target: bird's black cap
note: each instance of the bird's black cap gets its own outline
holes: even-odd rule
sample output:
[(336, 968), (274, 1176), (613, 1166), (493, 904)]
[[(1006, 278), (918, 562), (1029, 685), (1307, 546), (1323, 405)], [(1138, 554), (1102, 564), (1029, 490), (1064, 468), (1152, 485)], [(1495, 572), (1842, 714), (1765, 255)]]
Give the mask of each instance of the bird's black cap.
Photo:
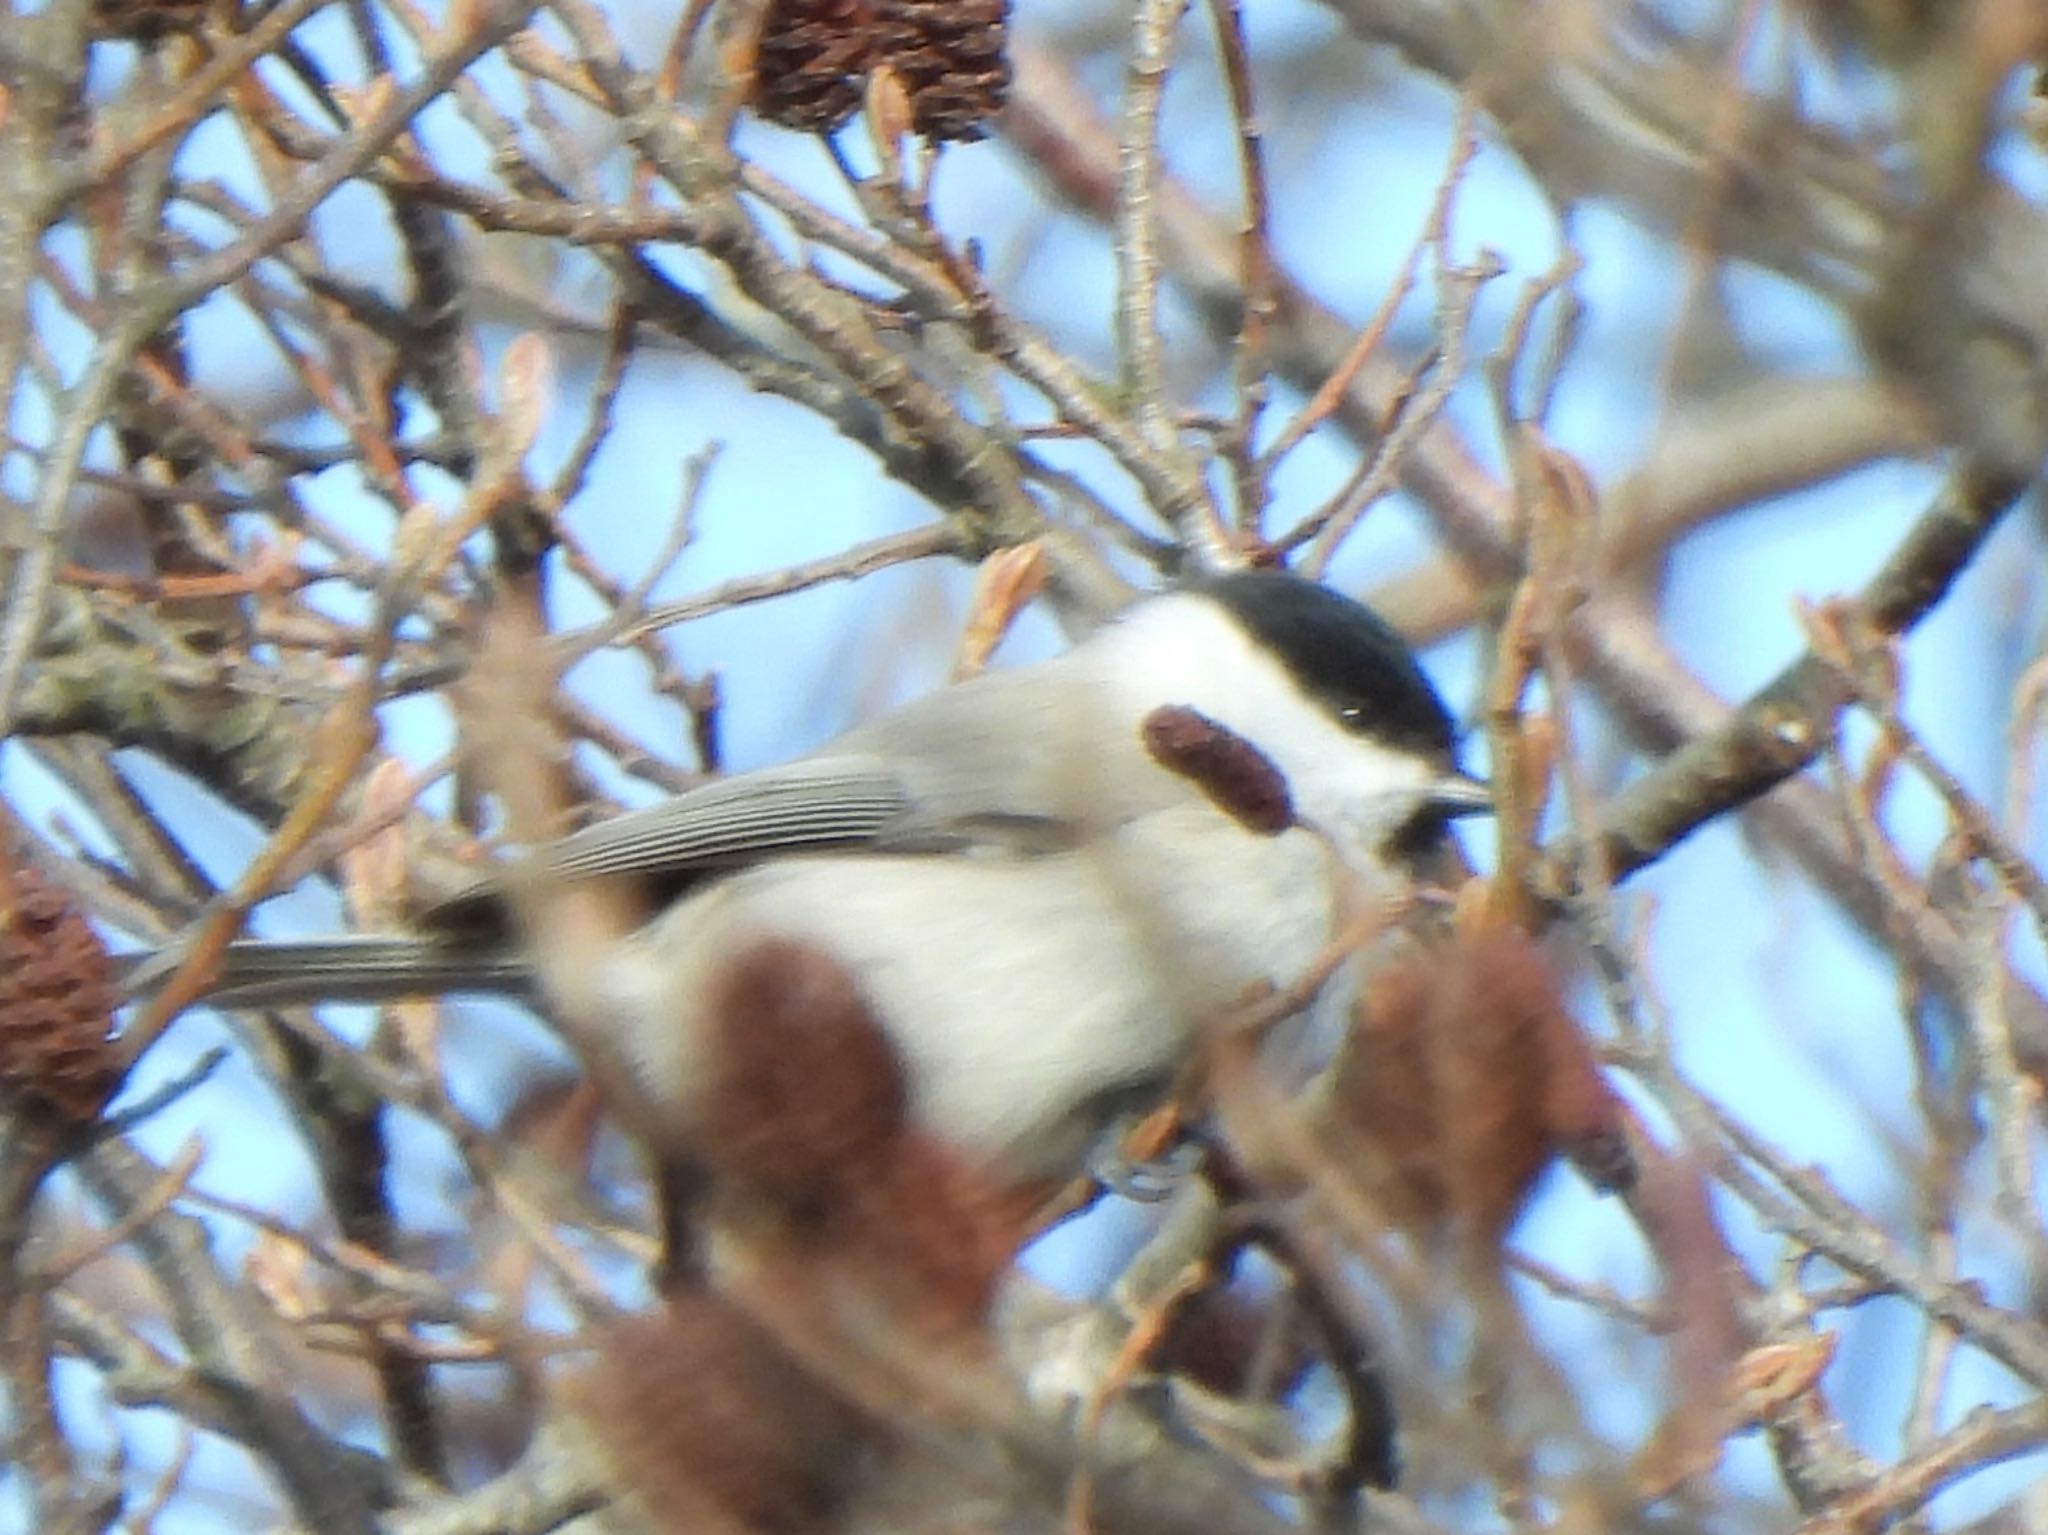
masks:
[(1397, 748), (1438, 757), (1448, 764), (1454, 754), (1454, 720), (1400, 636), (1367, 606), (1286, 571), (1268, 569), (1224, 573), (1188, 583), (1188, 588), (1216, 600), (1264, 648), (1283, 664), (1306, 694), (1328, 706), (1347, 727)]

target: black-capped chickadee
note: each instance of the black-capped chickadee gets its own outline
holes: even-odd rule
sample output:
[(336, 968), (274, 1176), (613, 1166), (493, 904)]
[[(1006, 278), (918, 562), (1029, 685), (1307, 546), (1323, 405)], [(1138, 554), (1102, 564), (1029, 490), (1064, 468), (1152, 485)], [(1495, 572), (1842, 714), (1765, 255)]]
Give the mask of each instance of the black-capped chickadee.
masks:
[[(648, 881), (658, 915), (589, 959), (582, 994), (597, 1001), (619, 1062), (646, 1098), (688, 1124), (719, 966), (760, 939), (793, 942), (830, 955), (851, 975), (903, 1060), (914, 1121), (1017, 1183), (1071, 1175), (1114, 1116), (1172, 1079), (1200, 1029), (1257, 986), (1300, 982), (1331, 944), (1339, 883), (1397, 898), (1447, 845), (1449, 818), (1488, 808), (1485, 788), (1455, 769), (1452, 718), (1400, 639), (1367, 608), (1296, 576), (1266, 570), (1221, 575), (1142, 601), (1058, 658), (953, 684), (789, 764), (728, 778), (531, 851), (519, 879)], [(233, 944), (211, 991), (222, 1004), (382, 998), (449, 991), (530, 989), (532, 972), (510, 929), (501, 877), (429, 915), (417, 936)], [(1143, 727), (1160, 709), (1192, 710), (1253, 747), (1283, 780), (1296, 825), (1263, 835), (1148, 750)]]

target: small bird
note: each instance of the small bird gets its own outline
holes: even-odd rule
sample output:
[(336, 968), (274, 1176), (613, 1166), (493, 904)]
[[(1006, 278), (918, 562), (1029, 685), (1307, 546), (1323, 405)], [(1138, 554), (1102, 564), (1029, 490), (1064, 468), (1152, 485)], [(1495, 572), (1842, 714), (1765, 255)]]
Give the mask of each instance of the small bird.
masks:
[[(1252, 571), (1211, 576), (1144, 599), (1059, 657), (958, 682), (786, 764), (731, 777), (526, 852), (515, 876), (500, 873), (424, 916), (415, 935), (232, 944), (211, 989), (223, 1005), (373, 999), (468, 990), (533, 990), (533, 967), (514, 933), (505, 893), (511, 880), (634, 882), (653, 916), (586, 960), (611, 1051), (644, 1101), (686, 1133), (706, 1090), (703, 1047), (723, 965), (762, 942), (798, 945), (838, 962), (901, 1058), (911, 1122), (1017, 1185), (1071, 1176), (1118, 1117), (1170, 1083), (1202, 1029), (1257, 987), (1289, 987), (1308, 974), (1334, 939), (1340, 887), (1398, 900), (1450, 846), (1449, 819), (1490, 808), (1485, 786), (1457, 771), (1452, 718), (1401, 640), (1366, 607), (1288, 572)], [(1259, 827), (1147, 742), (1160, 710), (1212, 723), (1218, 739), (1243, 743), (1283, 789), (1290, 811), (1283, 827)]]

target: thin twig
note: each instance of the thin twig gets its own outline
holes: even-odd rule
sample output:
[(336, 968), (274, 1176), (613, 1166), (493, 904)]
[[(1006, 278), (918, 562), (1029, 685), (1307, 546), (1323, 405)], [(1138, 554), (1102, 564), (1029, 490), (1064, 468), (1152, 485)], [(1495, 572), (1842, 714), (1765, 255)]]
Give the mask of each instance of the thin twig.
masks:
[[(1746, 701), (1723, 727), (1683, 746), (1646, 776), (1614, 796), (1603, 809), (1594, 835), (1602, 840), (1605, 864), (1618, 880), (1658, 858), (1699, 827), (1768, 791), (1814, 761), (1829, 738), (1845, 694), (1833, 668), (1809, 651)], [(2000, 477), (1985, 478), (1963, 471), (1953, 479), (1854, 601), (1858, 619), (1879, 634), (1899, 634), (1910, 628), (1937, 603), (2025, 487)], [(1562, 848), (1549, 859), (1547, 878), (1550, 899), (1560, 899), (1569, 890), (1576, 853)]]
[(1120, 171), (1113, 246), (1118, 270), (1115, 322), (1122, 365), (1120, 387), (1152, 449), (1171, 452), (1175, 439), (1167, 397), (1158, 307), (1161, 268), (1157, 208), (1160, 167), (1160, 111), (1170, 64), (1172, 39), (1187, 0), (1138, 0), (1131, 30), (1120, 135)]

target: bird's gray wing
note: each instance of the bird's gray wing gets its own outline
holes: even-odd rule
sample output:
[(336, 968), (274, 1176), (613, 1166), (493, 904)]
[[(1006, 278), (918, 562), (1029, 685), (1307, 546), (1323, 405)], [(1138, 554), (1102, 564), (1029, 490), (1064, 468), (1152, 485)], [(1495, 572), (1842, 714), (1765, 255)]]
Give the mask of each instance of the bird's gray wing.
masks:
[[(694, 879), (780, 855), (841, 849), (913, 854), (989, 846), (1027, 855), (1072, 846), (1086, 832), (1151, 808), (1156, 794), (1181, 792), (1166, 775), (1107, 770), (1106, 755), (1126, 750), (1119, 732), (1102, 724), (1085, 696), (993, 673), (908, 706), (883, 722), (851, 732), (817, 755), (717, 781), (527, 851), (518, 877), (575, 881), (620, 878), (652, 880), (658, 900), (671, 898)], [(505, 909), (508, 872), (500, 868), (415, 915), (416, 937), (297, 941), (244, 940), (230, 946), (210, 991), (221, 1000), (252, 1005), (332, 997), (365, 1000), (454, 989), (520, 990), (531, 984)], [(126, 978), (133, 991), (160, 984), (175, 957), (167, 952), (137, 966)]]
[[(778, 854), (852, 847), (934, 848), (965, 834), (942, 831), (930, 811), (893, 770), (865, 754), (813, 758), (717, 781), (655, 805), (619, 816), (527, 853), (523, 876), (560, 882), (645, 877), (672, 884)], [(507, 874), (499, 870), (418, 914), (419, 936), (363, 936), (310, 940), (240, 940), (228, 946), (206, 994), (221, 1006), (268, 1006), (319, 1001), (375, 1001), (464, 990), (528, 993), (534, 982), (510, 926), (505, 901)], [(123, 968), (131, 995), (153, 990), (175, 968), (179, 952), (174, 948)]]
[(874, 843), (914, 823), (919, 803), (897, 774), (874, 760), (834, 757), (803, 761), (722, 780), (579, 831), (535, 853), (551, 876), (573, 880), (635, 874), (682, 874), (696, 869), (726, 867), (779, 853)]
[(992, 673), (943, 689), (847, 734), (813, 756), (727, 778), (579, 831), (530, 855), (557, 878), (586, 879), (622, 875), (687, 876), (695, 871), (729, 868), (785, 853), (840, 848), (924, 853), (990, 843), (1024, 851), (1070, 845), (1079, 827), (1116, 822), (1151, 807), (1165, 774), (1137, 780), (1147, 791), (1143, 804), (1127, 804), (1133, 772), (1103, 773), (1106, 751), (1136, 756), (1137, 734), (1103, 723), (1100, 708), (1085, 691), (1046, 685), (1049, 666), (1030, 673)]
[[(617, 878), (652, 878), (658, 885), (681, 887), (691, 879), (781, 854), (874, 845), (917, 821), (917, 802), (898, 774), (866, 755), (809, 759), (718, 780), (652, 805), (620, 815), (524, 853), (514, 865), (520, 878), (573, 882)], [(508, 870), (501, 867), (417, 913), (422, 928), (437, 932), (502, 933)]]
[[(530, 966), (511, 944), (406, 936), (352, 935), (325, 939), (242, 939), (228, 945), (203, 994), (212, 1005), (227, 1007), (268, 1007), (330, 1002), (383, 1002), (407, 996), (432, 996), (456, 990), (528, 995), (535, 986)], [(147, 995), (167, 981), (183, 960), (182, 948), (175, 946), (159, 951), (114, 957), (125, 991), (131, 996)]]

